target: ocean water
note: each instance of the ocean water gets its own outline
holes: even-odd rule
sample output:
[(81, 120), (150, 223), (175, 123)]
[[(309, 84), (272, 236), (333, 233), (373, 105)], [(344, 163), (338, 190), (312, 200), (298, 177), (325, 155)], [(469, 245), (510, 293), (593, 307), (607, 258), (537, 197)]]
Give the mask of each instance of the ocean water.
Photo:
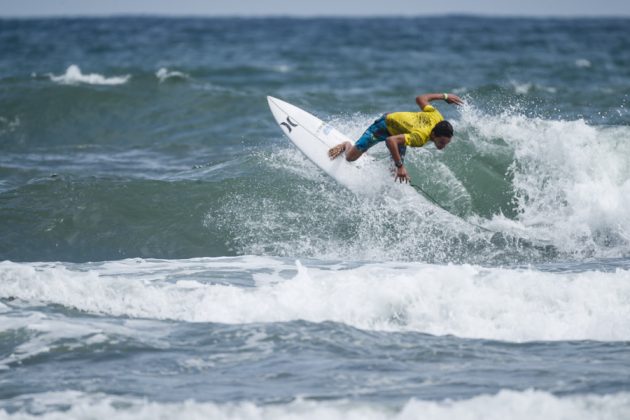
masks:
[[(381, 419), (630, 419), (630, 40), (628, 19), (497, 19), (455, 16), (405, 19), (185, 19), (139, 18), (0, 20), (0, 419), (44, 418)], [(454, 141), (442, 152), (432, 146), (408, 151), (411, 180), (440, 205), (420, 193), (402, 195), (393, 182), (377, 194), (352, 194), (327, 177), (290, 145), (268, 111), (267, 94), (301, 106), (355, 139), (382, 112), (413, 110), (417, 93), (452, 91), (467, 100), (463, 108), (434, 103), (456, 129)], [(388, 160), (385, 147), (377, 146), (370, 152), (384, 168)]]

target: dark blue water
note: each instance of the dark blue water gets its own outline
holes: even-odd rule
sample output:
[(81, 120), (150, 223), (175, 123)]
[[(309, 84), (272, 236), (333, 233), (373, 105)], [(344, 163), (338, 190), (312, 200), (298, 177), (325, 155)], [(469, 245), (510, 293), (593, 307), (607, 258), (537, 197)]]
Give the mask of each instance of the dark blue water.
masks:
[[(491, 418), (627, 418), (630, 414), (630, 213), (630, 42), (627, 19), (499, 19), (450, 17), (397, 19), (175, 19), (144, 18), (0, 20), (0, 398), (0, 418), (90, 418)], [(416, 94), (447, 91), (463, 96), (467, 105), (457, 108), (438, 101), (433, 103), (455, 126), (455, 140), (442, 152), (430, 146), (408, 152), (407, 165), (413, 181), (438, 204), (420, 194), (404, 197), (386, 189), (377, 196), (354, 195), (329, 179), (289, 144), (270, 114), (265, 96), (273, 95), (311, 112), (354, 139), (382, 112), (414, 110)], [(384, 166), (389, 158), (384, 146), (369, 151)]]

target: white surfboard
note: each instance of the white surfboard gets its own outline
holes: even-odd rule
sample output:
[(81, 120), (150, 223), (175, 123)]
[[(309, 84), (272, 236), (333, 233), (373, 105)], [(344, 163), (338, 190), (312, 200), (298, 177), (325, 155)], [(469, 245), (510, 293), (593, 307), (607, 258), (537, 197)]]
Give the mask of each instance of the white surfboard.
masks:
[(366, 161), (372, 160), (365, 156), (356, 162), (348, 162), (341, 155), (332, 161), (328, 155), (328, 150), (338, 144), (351, 140), (333, 127), (311, 114), (293, 105), (268, 95), (268, 102), (271, 110), (279, 126), (287, 136), (309, 160), (342, 185), (354, 192), (359, 192), (367, 185), (361, 170)]

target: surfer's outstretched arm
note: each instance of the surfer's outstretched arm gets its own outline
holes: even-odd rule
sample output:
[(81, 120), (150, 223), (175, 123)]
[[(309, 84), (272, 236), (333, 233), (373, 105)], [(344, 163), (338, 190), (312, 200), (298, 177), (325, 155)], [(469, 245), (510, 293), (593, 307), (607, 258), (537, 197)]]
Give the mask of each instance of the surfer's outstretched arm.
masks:
[(400, 154), (399, 147), (405, 145), (405, 136), (402, 134), (399, 135), (391, 136), (386, 139), (386, 145), (389, 150), (393, 160), (396, 166), (396, 175), (395, 180), (399, 180), (401, 182), (410, 182), (410, 178), (403, 163), (402, 158)]
[(462, 99), (458, 96), (454, 94), (450, 93), (426, 93), (416, 97), (416, 102), (421, 110), (431, 101), (436, 100), (443, 100), (450, 104), (462, 105), (464, 103)]

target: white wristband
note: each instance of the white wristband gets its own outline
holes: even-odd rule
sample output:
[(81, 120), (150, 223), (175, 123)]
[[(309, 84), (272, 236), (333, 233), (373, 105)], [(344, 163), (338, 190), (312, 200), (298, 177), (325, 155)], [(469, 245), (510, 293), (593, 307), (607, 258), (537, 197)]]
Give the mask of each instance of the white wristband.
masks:
[(447, 93), (443, 93), (444, 97), (444, 100), (447, 101), (448, 101), (448, 95)]

